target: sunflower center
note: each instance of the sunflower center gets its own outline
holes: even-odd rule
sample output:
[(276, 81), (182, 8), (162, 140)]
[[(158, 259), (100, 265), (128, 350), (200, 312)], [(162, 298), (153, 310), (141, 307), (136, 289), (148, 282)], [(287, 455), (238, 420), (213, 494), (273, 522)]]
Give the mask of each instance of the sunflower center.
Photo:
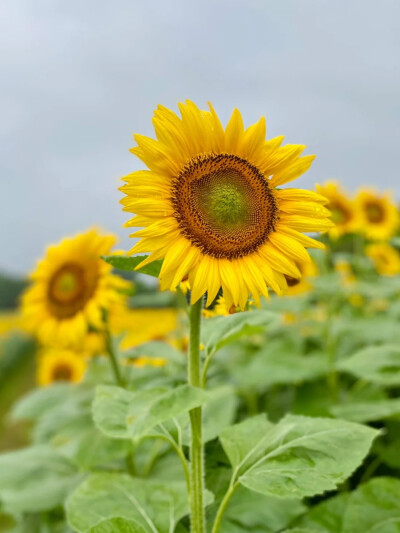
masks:
[(378, 223), (382, 221), (383, 219), (383, 211), (380, 205), (379, 205), (375, 203), (368, 203), (366, 206), (366, 212), (368, 220), (373, 223)]
[(71, 367), (64, 363), (59, 363), (53, 370), (52, 375), (53, 381), (71, 381), (73, 376), (72, 370)]
[(351, 217), (351, 213), (342, 205), (339, 203), (331, 202), (329, 206), (329, 208), (331, 212), (332, 217), (331, 218), (334, 224), (338, 225), (343, 224), (349, 221)]
[(87, 301), (93, 293), (94, 287), (87, 283), (85, 276), (85, 272), (82, 266), (76, 263), (66, 263), (55, 272), (50, 281), (48, 289), (48, 301), (50, 312), (59, 319), (69, 318), (75, 315), (78, 311), (82, 309)]
[(183, 168), (180, 174), (174, 181), (172, 199), (175, 217), (183, 234), (206, 254), (219, 258), (231, 259), (247, 255), (255, 250), (268, 239), (269, 234), (274, 230), (278, 210), (274, 194), (263, 174), (246, 160), (234, 155), (222, 153), (223, 154), (204, 154), (194, 158)]
[(294, 278), (287, 275), (285, 275), (286, 280), (288, 287), (292, 287), (297, 286), (300, 282), (300, 278)]

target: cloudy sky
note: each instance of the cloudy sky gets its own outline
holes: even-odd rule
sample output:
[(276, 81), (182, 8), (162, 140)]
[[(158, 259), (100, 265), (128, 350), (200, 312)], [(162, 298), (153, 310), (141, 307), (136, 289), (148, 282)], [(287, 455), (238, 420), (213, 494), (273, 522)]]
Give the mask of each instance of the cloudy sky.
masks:
[(96, 224), (119, 235), (122, 247), (128, 248), (128, 230), (121, 227), (126, 218), (118, 202), (121, 196), (117, 189), (120, 177), (142, 166), (128, 150), (133, 145), (132, 132), (152, 135), (151, 114), (158, 102), (176, 109), (176, 103), (189, 97), (202, 107), (211, 100), (225, 122), (234, 107), (240, 108), (248, 125), (264, 114), (267, 118), (268, 137), (284, 134), (288, 142), (308, 144), (308, 153), (318, 154), (312, 169), (296, 183), (305, 188), (329, 178), (339, 179), (352, 191), (363, 183), (391, 189), (400, 197), (400, 73), (399, 0), (219, 0), (157, 0), (150, 2), (131, 0), (0, 0), (0, 270), (22, 275), (31, 269), (47, 244)]

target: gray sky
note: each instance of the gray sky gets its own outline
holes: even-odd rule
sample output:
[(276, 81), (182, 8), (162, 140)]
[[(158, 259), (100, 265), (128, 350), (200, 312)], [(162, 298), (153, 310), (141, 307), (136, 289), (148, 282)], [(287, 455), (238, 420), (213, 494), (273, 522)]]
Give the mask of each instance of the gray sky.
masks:
[(121, 227), (127, 218), (119, 204), (118, 178), (143, 166), (128, 150), (133, 145), (132, 132), (152, 135), (151, 115), (158, 102), (176, 109), (176, 103), (189, 97), (203, 108), (210, 99), (225, 122), (234, 106), (242, 111), (247, 125), (265, 114), (269, 138), (284, 133), (287, 142), (308, 144), (308, 153), (318, 154), (312, 169), (295, 183), (306, 188), (331, 177), (341, 180), (351, 191), (364, 183), (392, 189), (400, 196), (398, 170), (400, 166), (400, 70), (400, 0), (214, 0), (161, 0), (152, 2), (129, 0), (0, 0), (0, 269), (19, 274), (29, 271), (47, 244), (96, 224), (120, 235), (122, 248), (129, 247), (128, 230)]

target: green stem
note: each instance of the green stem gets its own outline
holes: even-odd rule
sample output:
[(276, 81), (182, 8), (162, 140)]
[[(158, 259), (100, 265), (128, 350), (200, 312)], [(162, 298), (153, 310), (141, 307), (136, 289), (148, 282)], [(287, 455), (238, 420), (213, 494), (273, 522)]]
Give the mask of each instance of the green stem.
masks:
[[(191, 466), (191, 488), (189, 497), (191, 514), (191, 533), (205, 533), (205, 520), (203, 500), (204, 486), (204, 475), (202, 431), (202, 411), (201, 406), (193, 409), (189, 412), (191, 428), (190, 458)], [(190, 307), (190, 336), (189, 349), (188, 372), (188, 384), (194, 387), (201, 387), (200, 341), (200, 332), (202, 305), (202, 298)]]
[(125, 383), (122, 377), (119, 364), (117, 355), (114, 346), (113, 342), (108, 329), (105, 329), (105, 338), (106, 348), (109, 355), (115, 378), (116, 382), (120, 387), (124, 387)]
[(218, 533), (221, 523), (223, 515), (227, 507), (229, 502), (235, 491), (238, 485), (237, 483), (233, 483), (232, 480), (227, 491), (222, 500), (217, 512), (212, 530), (212, 533)]
[(201, 383), (202, 388), (205, 388), (207, 380), (207, 375), (208, 369), (213, 357), (214, 353), (215, 352), (212, 352), (207, 354), (205, 359), (202, 372)]

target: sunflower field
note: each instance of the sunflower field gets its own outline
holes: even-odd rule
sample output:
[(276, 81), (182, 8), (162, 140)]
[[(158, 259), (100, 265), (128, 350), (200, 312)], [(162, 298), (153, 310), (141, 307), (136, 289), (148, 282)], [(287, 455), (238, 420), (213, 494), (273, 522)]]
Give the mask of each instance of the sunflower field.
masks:
[(204, 111), (189, 101), (179, 105), (179, 114), (160, 105), (153, 114), (154, 138), (136, 134), (132, 152), (144, 165), (121, 179), (121, 203), (127, 214), (126, 228), (134, 228), (132, 250), (116, 249), (117, 237), (94, 227), (48, 246), (27, 281), (0, 278), (0, 532), (26, 533), (400, 533), (400, 214), (389, 192), (363, 187), (352, 195), (337, 181), (322, 180), (313, 190), (298, 189), (294, 183), (311, 165), (315, 156), (301, 154), (306, 146), (285, 144), (282, 136), (267, 140), (265, 119), (245, 128), (241, 114), (236, 108), (225, 126), (211, 105)]

